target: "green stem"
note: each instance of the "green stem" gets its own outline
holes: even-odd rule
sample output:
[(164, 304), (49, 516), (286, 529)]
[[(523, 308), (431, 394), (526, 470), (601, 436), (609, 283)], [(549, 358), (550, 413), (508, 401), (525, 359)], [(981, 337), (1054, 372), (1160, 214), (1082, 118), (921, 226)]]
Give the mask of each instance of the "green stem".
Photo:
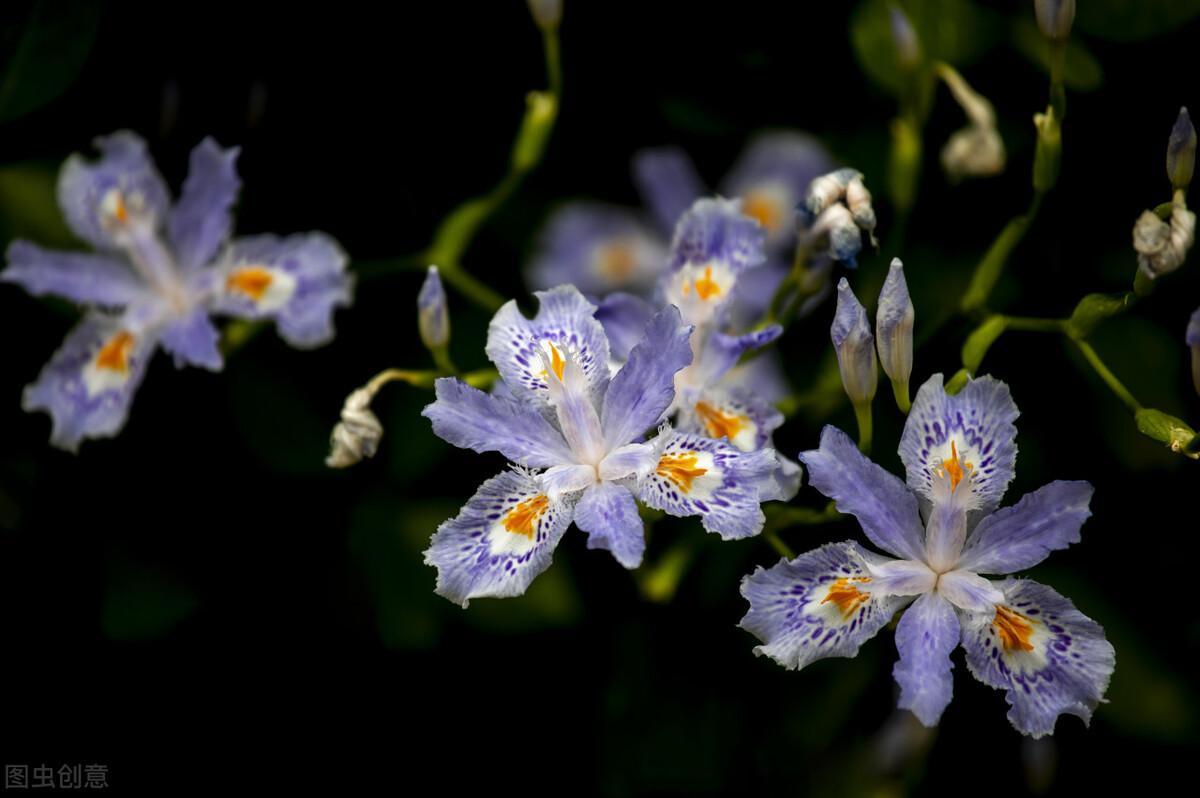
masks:
[(1143, 408), (1137, 400), (1112, 372), (1102, 360), (1091, 345), (1081, 340), (1074, 340), (1075, 344), (1088, 362), (1100, 377), (1134, 414)]
[(440, 275), (445, 282), (455, 288), (467, 298), (484, 309), (496, 312), (504, 303), (504, 297), (485, 284), (464, 271), (456, 265), (452, 267), (443, 264), (439, 269)]
[(907, 415), (911, 408), (911, 402), (908, 382), (897, 382), (893, 381), (892, 386), (894, 397), (898, 408), (903, 414)]
[(1062, 332), (1067, 320), (1057, 319), (1010, 316), (1006, 315), (1002, 317), (1008, 329), (1036, 332), (1048, 332), (1055, 333)]
[(973, 313), (984, 307), (1012, 252), (1024, 237), (1041, 206), (1042, 193), (1035, 192), (1029, 209), (1026, 214), (1016, 217), (1009, 222), (997, 237), (977, 266), (973, 274), (968, 288), (961, 301), (960, 307), (963, 313)]
[(858, 442), (859, 449), (865, 454), (870, 454), (872, 442), (872, 411), (870, 401), (853, 403), (859, 433)]
[(762, 535), (763, 539), (783, 557), (788, 560), (794, 559), (796, 555), (794, 551), (782, 540), (774, 529), (764, 528)]

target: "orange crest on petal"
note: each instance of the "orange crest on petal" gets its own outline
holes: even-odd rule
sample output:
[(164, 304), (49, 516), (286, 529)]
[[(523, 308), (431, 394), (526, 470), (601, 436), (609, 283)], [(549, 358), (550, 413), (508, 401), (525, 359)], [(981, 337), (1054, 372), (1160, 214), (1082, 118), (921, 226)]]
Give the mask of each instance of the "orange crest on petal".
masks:
[(1032, 651), (1034, 647), (1030, 641), (1033, 633), (1033, 626), (1036, 622), (1017, 612), (1003, 605), (996, 605), (996, 610), (992, 625), (1005, 651), (1021, 650), (1027, 652)]
[(237, 291), (249, 297), (256, 302), (260, 301), (272, 284), (274, 277), (268, 269), (262, 267), (252, 266), (237, 269), (230, 274), (225, 282), (227, 291)]
[(135, 342), (135, 337), (129, 332), (121, 330), (106, 342), (96, 355), (94, 363), (96, 368), (123, 373), (127, 373), (129, 366), (128, 358)]
[(502, 523), (506, 531), (526, 537), (532, 540), (534, 536), (535, 526), (548, 508), (549, 501), (547, 496), (539, 494), (521, 502), (503, 517)]
[(662, 455), (656, 470), (656, 474), (669, 480), (685, 493), (691, 492), (693, 480), (707, 473), (707, 469), (698, 466), (698, 457), (696, 452), (681, 452)]

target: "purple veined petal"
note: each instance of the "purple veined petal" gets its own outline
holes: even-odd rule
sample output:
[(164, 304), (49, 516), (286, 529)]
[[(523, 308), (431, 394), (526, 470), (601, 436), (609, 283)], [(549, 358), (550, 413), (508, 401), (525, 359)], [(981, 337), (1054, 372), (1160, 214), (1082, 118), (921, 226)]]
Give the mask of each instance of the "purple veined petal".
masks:
[(17, 284), (34, 296), (53, 295), (78, 303), (117, 308), (147, 299), (147, 289), (128, 264), (115, 257), (91, 253), (48, 250), (26, 241), (16, 240), (7, 249), (8, 266), (0, 275), (0, 281)]
[(679, 517), (699, 515), (706, 531), (718, 534), (725, 540), (741, 539), (760, 533), (765, 519), (760, 506), (760, 486), (771, 477), (777, 465), (773, 449), (742, 452), (726, 442), (667, 429), (652, 441), (660, 453), (656, 469), (638, 482), (636, 495), (645, 505)]
[(735, 276), (746, 270), (766, 262), (764, 247), (765, 231), (759, 223), (743, 214), (740, 201), (718, 198), (697, 199), (679, 220), (675, 227), (668, 258), (668, 266), (673, 273), (689, 265), (703, 267), (709, 264), (721, 264)]
[(768, 656), (787, 669), (799, 669), (816, 660), (828, 657), (854, 657), (863, 643), (875, 636), (908, 599), (897, 596), (878, 596), (858, 588), (869, 583), (868, 564), (882, 564), (888, 559), (868, 552), (851, 541), (828, 544), (767, 569), (760, 567), (741, 582), (741, 594), (750, 603), (750, 610), (738, 624), (763, 642), (754, 649), (755, 654)]
[(638, 440), (648, 430), (657, 426), (674, 399), (674, 375), (692, 361), (692, 352), (689, 340), (693, 328), (682, 324), (678, 309), (668, 306), (654, 316), (646, 327), (641, 342), (632, 349), (627, 361), (613, 378), (604, 396), (601, 419), (605, 439), (610, 449)]
[(439, 378), (435, 384), (436, 401), (422, 410), (422, 415), (432, 421), (434, 433), (453, 445), (479, 452), (497, 451), (512, 461), (526, 466), (538, 468), (575, 463), (572, 454), (561, 434), (534, 408), (485, 393), (454, 378)]
[(537, 249), (529, 268), (530, 285), (537, 289), (549, 289), (559, 285), (572, 284), (586, 295), (602, 295), (621, 290), (645, 293), (652, 289), (658, 276), (666, 269), (666, 243), (663, 237), (651, 230), (631, 210), (594, 203), (570, 203), (556, 210), (546, 223), (538, 239)]
[(1023, 497), (1014, 505), (1000, 509), (982, 519), (969, 537), (958, 567), (981, 573), (1006, 574), (1031, 568), (1046, 558), (1052, 550), (1064, 549), (1080, 540), (1080, 528), (1091, 514), (1089, 507), (1094, 488), (1087, 481), (1055, 481)]
[(679, 431), (695, 433), (716, 439), (724, 439), (741, 451), (752, 451), (770, 445), (772, 432), (783, 424), (784, 419), (782, 414), (770, 404), (760, 401), (752, 393), (738, 389), (718, 387), (698, 392), (694, 400), (680, 405), (676, 417), (676, 424)]
[(780, 325), (773, 324), (758, 330), (740, 335), (729, 335), (716, 331), (710, 332), (704, 340), (702, 348), (689, 376), (688, 382), (693, 385), (702, 386), (713, 386), (734, 368), (743, 354), (759, 349), (777, 340), (784, 330)]
[(775, 454), (777, 465), (768, 478), (762, 481), (758, 487), (760, 501), (790, 501), (798, 493), (803, 475), (803, 470), (798, 463), (786, 457), (776, 450)]
[(1072, 713), (1088, 723), (1096, 706), (1101, 703), (1115, 665), (1115, 652), (1106, 639), (1101, 626), (1078, 611), (1070, 601), (1048, 587), (1029, 580), (1008, 580), (996, 586), (1005, 594), (1005, 604), (997, 606), (994, 613), (976, 613), (964, 617), (962, 639), (969, 670), (980, 681), (992, 687), (1006, 690), (1010, 710), (1007, 717), (1018, 731), (1036, 738), (1053, 733), (1058, 716)]
[(181, 318), (170, 321), (161, 329), (160, 343), (163, 349), (173, 356), (175, 367), (180, 368), (189, 365), (205, 368), (212, 371), (220, 371), (223, 367), (223, 360), (219, 347), (220, 335), (203, 308), (197, 308)]
[(997, 506), (1013, 476), (1017, 451), (1015, 420), (1019, 413), (1006, 384), (989, 376), (971, 380), (957, 395), (951, 396), (945, 393), (941, 374), (935, 374), (918, 390), (902, 434), (899, 453), (906, 469), (908, 486), (927, 499), (934, 500), (937, 475), (945, 470), (945, 464), (957, 458), (960, 473), (969, 472), (970, 508), (989, 512)]
[(170, 202), (168, 190), (147, 151), (145, 142), (131, 131), (120, 131), (108, 136), (97, 138), (94, 143), (101, 153), (100, 160), (89, 162), (77, 153), (69, 157), (60, 171), (57, 188), (58, 200), (68, 225), (79, 238), (102, 250), (119, 249), (113, 234), (126, 225), (135, 224), (154, 230), (165, 221)]
[(864, 456), (845, 432), (827, 425), (822, 432), (819, 449), (802, 452), (799, 459), (807, 468), (810, 482), (819, 492), (835, 500), (838, 511), (856, 516), (869, 540), (882, 549), (902, 559), (919, 560), (924, 558), (923, 528), (916, 498), (898, 478)]
[(534, 292), (539, 302), (538, 312), (532, 320), (524, 316), (513, 299), (498, 311), (489, 324), (486, 352), (514, 397), (521, 402), (528, 402), (540, 407), (549, 405), (548, 379), (542, 355), (549, 347), (557, 351), (560, 359), (568, 355), (579, 365), (588, 381), (593, 401), (598, 406), (609, 381), (609, 345), (602, 326), (594, 317), (596, 309), (574, 286), (565, 285), (546, 291)]
[(236, 160), (240, 151), (237, 147), (224, 150), (212, 138), (207, 137), (191, 151), (188, 171), (179, 201), (170, 212), (168, 223), (168, 234), (179, 267), (186, 272), (209, 264), (232, 233), (233, 225), (231, 210), (237, 198), (241, 183), (236, 170)]
[(937, 592), (944, 598), (959, 609), (972, 613), (981, 612), (992, 613), (996, 604), (1003, 603), (1005, 597), (992, 582), (969, 570), (958, 569), (943, 573), (937, 578)]
[(774, 403), (788, 395), (791, 391), (782, 367), (781, 359), (777, 351), (768, 351), (734, 367), (722, 379), (723, 386), (750, 392), (765, 402)]
[(663, 147), (639, 151), (634, 157), (633, 164), (634, 182), (644, 202), (650, 209), (663, 235), (670, 234), (679, 219), (698, 198), (708, 193), (703, 181), (690, 157), (681, 149), (674, 147)]
[(69, 333), (62, 346), (45, 366), (37, 380), (25, 388), (21, 407), (28, 412), (45, 411), (52, 417), (51, 445), (74, 452), (84, 438), (114, 437), (124, 427), (132, 399), (144, 376), (147, 365), (157, 342), (151, 333), (135, 333), (123, 327), (123, 318), (91, 312)]
[(629, 478), (640, 479), (656, 468), (659, 458), (655, 447), (647, 443), (631, 443), (612, 450), (598, 466), (599, 478), (604, 481), (613, 481)]
[(795, 207), (802, 201), (810, 181), (834, 168), (831, 157), (818, 140), (808, 134), (791, 131), (779, 131), (760, 135), (749, 144), (721, 185), (724, 195), (742, 198), (744, 212), (758, 220), (768, 232), (768, 246), (778, 248), (793, 240)]
[(642, 339), (646, 328), (656, 311), (652, 304), (639, 296), (624, 292), (614, 292), (600, 300), (594, 316), (602, 325), (610, 345), (610, 355), (616, 362), (624, 362), (635, 345)]
[(333, 316), (336, 308), (352, 304), (354, 277), (346, 272), (347, 256), (335, 240), (320, 231), (283, 237), (263, 235), (236, 239), (212, 274), (214, 311), (242, 318), (274, 320), (281, 337), (295, 348), (314, 348), (329, 342), (334, 336)]
[(432, 538), (430, 547), (425, 553), (425, 563), (438, 569), (436, 593), (465, 608), (473, 597), (509, 597), (523, 594), (533, 579), (550, 565), (553, 551), (571, 522), (574, 504), (566, 499), (553, 501), (542, 492), (538, 482), (527, 474), (509, 471), (486, 481), (456, 517), (443, 523)]
[(574, 521), (579, 528), (588, 534), (588, 548), (609, 550), (621, 565), (628, 569), (636, 568), (641, 564), (645, 548), (644, 527), (633, 496), (627, 488), (610, 481), (594, 485), (583, 492), (576, 507)]
[(950, 655), (960, 642), (960, 624), (954, 608), (938, 594), (930, 592), (920, 596), (902, 616), (896, 630), (896, 643), (900, 656), (893, 670), (893, 675), (900, 688), (899, 707), (913, 712), (924, 726), (935, 726), (941, 715), (952, 699), (953, 691), (952, 663)]

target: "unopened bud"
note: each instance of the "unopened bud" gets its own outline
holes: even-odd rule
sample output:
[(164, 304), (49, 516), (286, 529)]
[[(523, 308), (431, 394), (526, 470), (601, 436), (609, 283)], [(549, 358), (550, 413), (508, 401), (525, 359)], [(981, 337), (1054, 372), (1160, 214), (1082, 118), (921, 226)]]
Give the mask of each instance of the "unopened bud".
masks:
[(563, 0), (526, 0), (531, 14), (539, 28), (546, 31), (556, 30), (561, 22), (563, 8)]
[(1185, 106), (1180, 111), (1169, 138), (1166, 161), (1168, 176), (1175, 190), (1186, 190), (1190, 183), (1193, 175), (1197, 142), (1197, 134)]
[(1195, 240), (1196, 216), (1179, 200), (1172, 205), (1169, 224), (1158, 217), (1154, 212), (1147, 210), (1138, 218), (1133, 231), (1133, 245), (1138, 254), (1138, 265), (1141, 272), (1152, 280), (1177, 270), (1183, 263)]
[(1063, 41), (1068, 37), (1075, 17), (1076, 5), (1075, 0), (1035, 0), (1035, 12), (1038, 25), (1043, 35), (1054, 41)]
[(910, 20), (901, 8), (893, 3), (890, 7), (890, 18), (892, 38), (896, 49), (898, 63), (902, 69), (910, 71), (918, 65), (921, 55), (919, 41)]
[(1034, 122), (1037, 132), (1037, 141), (1033, 169), (1033, 185), (1036, 191), (1043, 193), (1053, 188), (1057, 181), (1060, 166), (1062, 145), (1061, 140), (1061, 123), (1051, 105), (1044, 114), (1034, 114)]
[(420, 336), (425, 347), (432, 351), (445, 348), (449, 342), (450, 332), (450, 323), (446, 295), (436, 266), (430, 266), (425, 280), (418, 295), (418, 326)]
[(372, 457), (377, 450), (383, 431), (382, 425), (369, 406), (374, 394), (368, 387), (355, 390), (346, 400), (341, 413), (341, 419), (334, 429), (330, 441), (331, 449), (325, 464), (332, 468), (345, 468), (357, 463), (365, 457)]
[(913, 336), (915, 312), (907, 287), (901, 259), (894, 258), (879, 297), (876, 319), (876, 342), (880, 361), (884, 371), (896, 387), (902, 386), (906, 396), (913, 363)]
[(1191, 350), (1192, 373), (1195, 390), (1200, 394), (1200, 307), (1190, 316), (1185, 339)]
[(853, 293), (846, 279), (842, 278), (837, 287), (838, 295), (831, 335), (838, 360), (842, 382), (847, 395), (856, 406), (870, 403), (876, 392), (878, 371), (874, 341), (866, 312)]

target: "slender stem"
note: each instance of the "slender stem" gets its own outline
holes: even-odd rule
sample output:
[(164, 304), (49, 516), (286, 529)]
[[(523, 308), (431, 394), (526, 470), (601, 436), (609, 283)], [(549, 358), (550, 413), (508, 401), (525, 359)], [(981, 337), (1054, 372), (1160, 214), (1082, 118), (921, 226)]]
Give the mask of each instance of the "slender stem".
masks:
[(1087, 361), (1101, 378), (1131, 411), (1135, 413), (1143, 408), (1137, 400), (1105, 364), (1090, 344), (1081, 340), (1073, 340)]
[(903, 414), (907, 415), (911, 408), (911, 401), (909, 391), (909, 385), (906, 380), (905, 382), (892, 382), (892, 387), (895, 400), (898, 408)]
[(858, 442), (859, 449), (865, 454), (870, 454), (872, 442), (872, 410), (870, 401), (853, 403), (859, 433)]
[(1002, 317), (1006, 324), (1007, 328), (1011, 329), (1034, 332), (1049, 332), (1054, 333), (1063, 332), (1067, 320), (1059, 319), (1024, 317), (1006, 315)]
[(383, 371), (371, 379), (366, 386), (367, 391), (374, 396), (385, 384), (396, 381), (404, 382), (415, 387), (431, 388), (437, 376), (436, 372), (430, 371), (409, 370), (392, 368)]
[(449, 267), (442, 265), (439, 270), (443, 280), (455, 288), (466, 297), (476, 304), (485, 309), (493, 311), (498, 310), (504, 303), (504, 297), (482, 282), (462, 270), (457, 266)]
[(782, 540), (774, 529), (768, 528), (764, 528), (762, 535), (763, 539), (783, 557), (788, 560), (794, 559), (796, 555), (794, 551)]

